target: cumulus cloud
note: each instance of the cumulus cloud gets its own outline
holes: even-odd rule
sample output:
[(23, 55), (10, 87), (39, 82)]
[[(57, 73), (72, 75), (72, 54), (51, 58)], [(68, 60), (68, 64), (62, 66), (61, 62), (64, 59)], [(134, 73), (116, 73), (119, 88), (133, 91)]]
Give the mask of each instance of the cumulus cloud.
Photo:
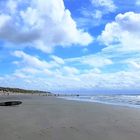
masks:
[(27, 44), (35, 48), (45, 52), (51, 52), (53, 48), (54, 47), (59, 45), (64, 46), (69, 46), (73, 44), (78, 44), (83, 46), (87, 45), (92, 42), (93, 38), (88, 32), (86, 32), (82, 29), (78, 29), (75, 21), (72, 19), (70, 11), (67, 9), (65, 7), (63, 0), (50, 0), (52, 1), (46, 0), (33, 0), (29, 1), (13, 0), (8, 0), (4, 6), (5, 7), (1, 7), (0, 20), (0, 38), (11, 43), (18, 44), (16, 43), (23, 44)]
[(109, 48), (114, 49), (121, 51), (140, 51), (140, 43), (139, 39), (140, 33), (140, 14), (138, 13), (131, 12), (127, 12), (123, 14), (118, 14), (113, 22), (109, 23), (106, 25), (104, 30), (100, 36), (98, 38), (99, 40), (107, 46), (108, 46), (107, 49)]

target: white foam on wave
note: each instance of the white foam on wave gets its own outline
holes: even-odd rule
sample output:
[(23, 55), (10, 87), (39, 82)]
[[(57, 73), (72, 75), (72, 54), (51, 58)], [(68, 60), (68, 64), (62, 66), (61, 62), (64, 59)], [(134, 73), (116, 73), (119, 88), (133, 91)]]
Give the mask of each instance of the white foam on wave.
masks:
[(140, 108), (140, 95), (96, 95), (92, 96), (82, 96), (76, 97), (78, 96), (70, 97), (63, 97), (64, 99), (71, 100), (80, 101), (93, 102), (107, 104), (115, 105), (126, 106), (131, 107)]

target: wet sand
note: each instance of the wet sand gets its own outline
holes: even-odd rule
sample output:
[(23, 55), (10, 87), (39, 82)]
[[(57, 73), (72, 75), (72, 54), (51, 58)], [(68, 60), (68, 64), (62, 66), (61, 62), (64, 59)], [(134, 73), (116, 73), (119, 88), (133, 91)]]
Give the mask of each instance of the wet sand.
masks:
[(33, 96), (27, 95), (29, 96), (8, 96), (4, 97), (0, 96), (0, 101), (15, 100), (19, 100), (23, 102), (21, 105), (13, 107), (4, 107), (0, 106), (0, 140), (140, 140), (140, 109), (107, 105), (100, 104), (96, 103), (92, 103), (72, 101), (67, 101), (63, 99), (59, 99), (54, 97), (36, 96)]

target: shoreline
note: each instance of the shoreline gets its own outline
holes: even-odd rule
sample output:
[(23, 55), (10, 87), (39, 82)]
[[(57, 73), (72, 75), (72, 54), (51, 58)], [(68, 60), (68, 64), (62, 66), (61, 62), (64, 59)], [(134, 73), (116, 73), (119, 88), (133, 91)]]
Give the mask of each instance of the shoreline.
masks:
[(56, 97), (62, 99), (69, 101), (85, 102), (90, 103), (96, 103), (106, 105), (117, 106), (124, 107), (133, 108), (140, 109), (140, 105), (134, 104), (124, 103), (116, 102), (112, 103), (114, 102), (111, 102), (107, 101), (109, 102), (105, 101), (100, 101), (89, 99), (83, 99), (79, 98), (75, 97), (77, 98), (73, 97), (75, 98), (71, 97)]
[[(0, 95), (0, 101), (3, 99), (8, 99), (8, 96), (10, 100), (12, 96), (13, 97), (22, 97), (20, 98), (25, 97), (40, 96), (55, 97), (59, 99), (62, 99), (67, 101), (82, 102), (97, 104), (112, 106), (122, 107), (127, 108), (131, 108), (140, 109), (140, 105), (125, 104), (121, 103), (123, 104), (119, 103), (114, 103), (99, 101), (90, 100), (86, 99), (78, 99), (76, 95), (74, 96), (57, 96), (53, 95), (41, 94), (40, 93), (36, 94), (26, 93), (27, 94), (23, 93), (12, 93), (8, 94), (3, 93), (1, 94)], [(80, 97), (79, 95), (78, 97)]]

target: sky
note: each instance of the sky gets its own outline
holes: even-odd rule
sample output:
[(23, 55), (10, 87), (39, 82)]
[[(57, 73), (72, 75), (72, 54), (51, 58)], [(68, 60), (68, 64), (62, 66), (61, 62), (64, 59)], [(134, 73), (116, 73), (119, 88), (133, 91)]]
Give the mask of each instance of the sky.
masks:
[(136, 91), (140, 89), (140, 0), (91, 0), (22, 0), (0, 0), (0, 86), (11, 87), (16, 87), (28, 89), (37, 89), (42, 90), (63, 92), (66, 91), (106, 91), (114, 91), (116, 90), (127, 91), (131, 90)]

